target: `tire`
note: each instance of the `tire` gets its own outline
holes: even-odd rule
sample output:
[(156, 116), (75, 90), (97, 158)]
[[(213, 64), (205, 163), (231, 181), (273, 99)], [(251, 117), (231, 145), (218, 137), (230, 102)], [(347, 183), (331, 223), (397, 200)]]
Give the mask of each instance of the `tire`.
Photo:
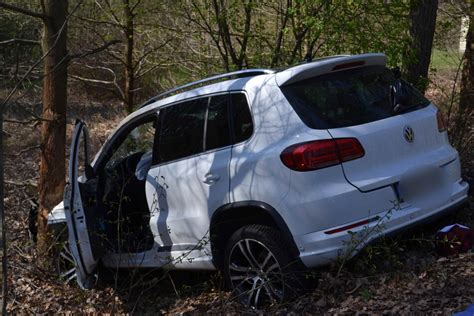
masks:
[(234, 232), (228, 242), (225, 250), (224, 271), (225, 280), (232, 291), (232, 297), (248, 307), (257, 308), (274, 303), (280, 303), (297, 295), (305, 288), (301, 273), (304, 269), (298, 258), (292, 258), (288, 250), (287, 244), (279, 231), (269, 227), (260, 225), (249, 225), (241, 228)]

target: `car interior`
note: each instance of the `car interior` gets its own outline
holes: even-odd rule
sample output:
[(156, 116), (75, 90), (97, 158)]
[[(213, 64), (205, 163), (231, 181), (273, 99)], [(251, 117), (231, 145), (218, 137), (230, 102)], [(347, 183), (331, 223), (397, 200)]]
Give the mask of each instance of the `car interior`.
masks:
[(153, 245), (153, 235), (149, 227), (150, 213), (147, 203), (145, 188), (146, 177), (139, 180), (136, 175), (137, 166), (144, 154), (151, 152), (153, 148), (156, 114), (143, 120), (133, 123), (122, 132), (119, 132), (118, 137), (114, 139), (98, 166), (95, 177), (87, 182), (81, 190), (86, 213), (95, 212), (87, 217), (94, 233), (89, 230), (90, 237), (97, 245), (101, 244), (101, 252), (128, 253), (135, 253), (150, 250)]

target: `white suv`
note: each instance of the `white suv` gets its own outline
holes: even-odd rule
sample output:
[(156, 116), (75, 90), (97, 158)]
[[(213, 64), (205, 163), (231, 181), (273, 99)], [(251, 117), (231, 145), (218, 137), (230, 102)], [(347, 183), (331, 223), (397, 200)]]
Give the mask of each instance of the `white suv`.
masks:
[(152, 99), (122, 121), (89, 165), (87, 157), (87, 132), (84, 122), (77, 122), (72, 140), (69, 175), (64, 201), (51, 212), (49, 224), (67, 222), (69, 234), (68, 242), (75, 264), (78, 284), (90, 288), (98, 261), (109, 267), (170, 267), (176, 269), (221, 269), (230, 286), (249, 305), (257, 305), (269, 300), (280, 300), (290, 295), (295, 279), (289, 277), (299, 266), (314, 267), (327, 263), (347, 253), (351, 256), (371, 239), (457, 208), (467, 200), (468, 184), (461, 179), (459, 155), (449, 143), (441, 112), (411, 86), (385, 67), (386, 57), (382, 54), (328, 57), (280, 71), (256, 69), (224, 74), (179, 87)]

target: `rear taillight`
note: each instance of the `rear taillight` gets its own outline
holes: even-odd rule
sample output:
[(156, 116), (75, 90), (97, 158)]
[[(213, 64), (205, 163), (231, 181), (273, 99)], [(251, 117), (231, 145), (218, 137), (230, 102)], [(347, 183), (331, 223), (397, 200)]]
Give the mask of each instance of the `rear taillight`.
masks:
[(338, 138), (340, 139), (318, 140), (296, 144), (286, 148), (281, 154), (280, 157), (284, 165), (293, 170), (300, 171), (307, 171), (319, 169), (335, 165), (347, 161), (359, 158), (364, 156), (364, 149), (358, 140), (354, 138)]
[(438, 130), (439, 132), (443, 132), (447, 130), (446, 125), (446, 123), (443, 112), (439, 110), (438, 109), (437, 116), (437, 122)]

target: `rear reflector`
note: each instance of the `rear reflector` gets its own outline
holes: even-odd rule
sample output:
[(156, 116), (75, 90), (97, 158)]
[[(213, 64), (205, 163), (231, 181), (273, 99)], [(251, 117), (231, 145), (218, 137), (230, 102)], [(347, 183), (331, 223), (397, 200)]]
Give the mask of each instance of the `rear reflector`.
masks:
[(288, 147), (281, 153), (280, 157), (284, 165), (293, 170), (298, 171), (309, 171), (323, 168), (339, 164), (344, 162), (362, 157), (365, 153), (363, 148), (359, 141), (355, 138), (338, 138), (340, 139), (318, 140), (296, 144)]
[(351, 62), (337, 65), (331, 70), (333, 71), (350, 68), (361, 66), (363, 66), (365, 63), (365, 61), (353, 61), (355, 62)]
[(364, 225), (368, 224), (375, 221), (379, 220), (380, 218), (379, 216), (375, 216), (375, 217), (365, 220), (348, 225), (335, 229), (323, 232), (326, 234), (333, 234), (341, 232)]
[(438, 130), (439, 132), (443, 132), (447, 130), (446, 125), (446, 123), (443, 112), (439, 110), (438, 109), (437, 116), (437, 122)]

